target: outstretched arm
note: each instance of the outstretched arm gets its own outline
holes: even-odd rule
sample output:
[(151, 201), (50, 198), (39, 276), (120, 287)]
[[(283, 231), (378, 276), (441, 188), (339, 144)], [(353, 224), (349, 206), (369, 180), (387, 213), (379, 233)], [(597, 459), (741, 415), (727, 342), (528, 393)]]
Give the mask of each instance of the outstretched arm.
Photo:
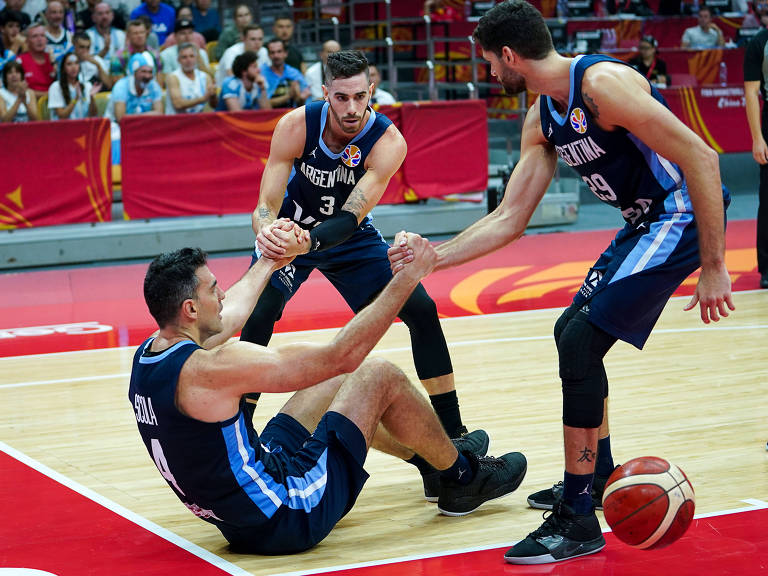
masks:
[[(524, 232), (536, 208), (551, 182), (557, 159), (554, 149), (544, 137), (540, 127), (539, 104), (538, 99), (527, 113), (522, 133), (521, 156), (507, 184), (502, 202), (495, 210), (473, 224), (454, 238), (437, 246), (438, 262), (436, 269), (452, 267), (490, 253), (519, 238)], [(393, 273), (399, 272), (405, 262), (399, 262), (403, 258), (407, 259), (402, 247), (395, 245), (389, 251)]]
[(270, 258), (281, 258), (285, 253), (279, 239), (270, 233), (269, 225), (277, 218), (287, 186), (294, 160), (302, 155), (306, 137), (305, 114), (303, 106), (288, 113), (279, 120), (272, 137), (270, 152), (261, 181), (258, 204), (252, 215), (252, 225), (257, 238), (259, 248), (264, 255)]

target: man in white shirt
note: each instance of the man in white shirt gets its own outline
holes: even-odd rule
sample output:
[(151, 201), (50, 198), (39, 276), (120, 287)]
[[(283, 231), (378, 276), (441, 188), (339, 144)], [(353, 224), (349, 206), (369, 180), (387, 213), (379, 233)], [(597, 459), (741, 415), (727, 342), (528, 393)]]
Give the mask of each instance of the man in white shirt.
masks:
[[(163, 50), (160, 55), (163, 71), (166, 75), (180, 68), (179, 61), (179, 46), (186, 43), (193, 43), (193, 36), (195, 31), (193, 21), (183, 19), (176, 21), (174, 28), (174, 33), (177, 43)], [(196, 57), (197, 63), (197, 68), (209, 75), (213, 75), (210, 69), (209, 59), (206, 51), (198, 48)]]
[(209, 74), (198, 69), (196, 52), (200, 49), (195, 45), (187, 42), (178, 45), (178, 60), (179, 68), (166, 75), (166, 99), (165, 114), (172, 114), (195, 113), (203, 112), (206, 103), (210, 104), (211, 108), (216, 108), (216, 86)]
[(703, 4), (699, 9), (698, 14), (698, 25), (685, 30), (682, 37), (681, 48), (705, 49), (716, 48), (724, 46), (725, 42), (722, 31), (713, 23), (711, 9)]
[(109, 91), (112, 86), (111, 77), (108, 71), (109, 67), (103, 59), (96, 54), (92, 54), (90, 50), (92, 42), (90, 37), (87, 33), (81, 32), (77, 32), (73, 38), (74, 50), (80, 64), (80, 78), (83, 83), (87, 82), (91, 84), (100, 83), (103, 91)]
[(123, 49), (125, 45), (125, 32), (113, 27), (114, 13), (110, 5), (105, 2), (100, 2), (94, 6), (92, 17), (94, 25), (86, 31), (91, 40), (91, 47), (92, 53), (104, 59), (108, 62), (113, 58), (118, 51)]
[(232, 76), (232, 65), (236, 57), (247, 51), (257, 52), (259, 67), (270, 64), (269, 56), (264, 45), (264, 32), (260, 25), (253, 24), (246, 27), (243, 33), (243, 41), (235, 44), (227, 49), (219, 62), (216, 72), (216, 81), (217, 85), (222, 86), (224, 81), (227, 77)]
[(309, 86), (312, 100), (319, 100), (323, 98), (323, 93), (322, 86), (324, 82), (324, 73), (325, 65), (327, 60), (328, 54), (338, 52), (341, 50), (340, 44), (334, 40), (329, 40), (322, 44), (322, 49), (320, 53), (320, 60), (309, 66), (305, 74), (306, 81)]

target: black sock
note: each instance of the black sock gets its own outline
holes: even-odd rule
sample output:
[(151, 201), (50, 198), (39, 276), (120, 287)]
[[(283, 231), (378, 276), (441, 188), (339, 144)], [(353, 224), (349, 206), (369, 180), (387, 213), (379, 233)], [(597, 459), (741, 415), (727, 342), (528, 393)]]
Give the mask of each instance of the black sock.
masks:
[(435, 471), (436, 469), (430, 465), (427, 461), (417, 454), (413, 454), (415, 455), (406, 461), (406, 462), (415, 466), (419, 471), (423, 475), (431, 473)]
[(602, 477), (609, 477), (615, 468), (610, 445), (610, 435), (598, 440), (597, 460), (596, 463), (595, 475)]
[(457, 438), (461, 436), (463, 427), (456, 390), (440, 394), (430, 395), (430, 401), (445, 431), (450, 438)]
[(440, 471), (441, 477), (453, 481), (462, 485), (466, 485), (470, 483), (474, 476), (474, 473), (466, 456), (465, 457), (460, 451), (456, 460), (450, 468)]

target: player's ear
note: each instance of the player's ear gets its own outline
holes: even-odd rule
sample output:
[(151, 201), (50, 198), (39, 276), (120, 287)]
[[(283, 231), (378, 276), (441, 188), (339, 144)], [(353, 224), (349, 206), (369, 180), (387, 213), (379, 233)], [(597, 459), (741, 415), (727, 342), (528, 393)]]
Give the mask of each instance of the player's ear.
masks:
[(519, 57), (516, 52), (514, 52), (511, 48), (507, 46), (503, 46), (502, 49), (501, 56), (500, 60), (504, 63), (508, 65), (514, 64), (518, 61)]
[(181, 309), (182, 315), (184, 317), (195, 319), (197, 317), (197, 310), (196, 301), (190, 298), (183, 301)]
[(324, 83), (322, 86), (323, 94), (323, 98), (325, 101), (329, 101), (329, 93), (328, 88)]

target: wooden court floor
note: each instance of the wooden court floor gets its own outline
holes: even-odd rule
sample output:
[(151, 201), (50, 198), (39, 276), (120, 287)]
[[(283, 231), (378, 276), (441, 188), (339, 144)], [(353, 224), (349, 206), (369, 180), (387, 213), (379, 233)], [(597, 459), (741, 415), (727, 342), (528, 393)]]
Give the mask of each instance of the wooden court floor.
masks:
[[(541, 512), (526, 508), (525, 495), (558, 481), (562, 472), (560, 412), (561, 397), (551, 328), (560, 310), (533, 311), (443, 320), (452, 355), (464, 419), (469, 428), (485, 428), (491, 436), (491, 454), (520, 450), (528, 456), (529, 473), (518, 491), (463, 518), (442, 517), (422, 496), (420, 479), (413, 467), (372, 451), (366, 466), (371, 476), (355, 508), (319, 547), (293, 558), (231, 555), (217, 530), (193, 516), (173, 495), (147, 455), (137, 432), (132, 407), (127, 400), (127, 384), (133, 347), (0, 359), (0, 440), (59, 473), (256, 575), (321, 570), (335, 566), (513, 543), (541, 524)], [(617, 463), (642, 455), (662, 456), (679, 465), (690, 477), (697, 496), (697, 514), (741, 508), (745, 499), (768, 500), (768, 346), (768, 291), (735, 293), (736, 312), (720, 323), (704, 326), (695, 312), (681, 312), (688, 297), (671, 300), (643, 352), (619, 342), (605, 359), (613, 398), (610, 405), (613, 450)], [(405, 326), (396, 323), (373, 352), (394, 362), (415, 378)], [(263, 396), (256, 415), (257, 430), (279, 409), (286, 396)], [(335, 330), (274, 335), (273, 344), (299, 340), (325, 341)]]

